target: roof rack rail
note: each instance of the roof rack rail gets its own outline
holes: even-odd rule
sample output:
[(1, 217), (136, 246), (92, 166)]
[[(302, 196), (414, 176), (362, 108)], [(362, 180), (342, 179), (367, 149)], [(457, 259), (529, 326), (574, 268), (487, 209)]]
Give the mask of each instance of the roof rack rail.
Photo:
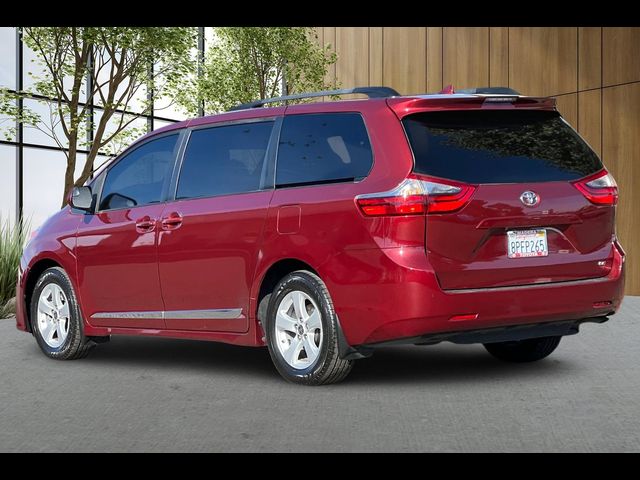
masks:
[(504, 95), (522, 95), (517, 91), (507, 87), (479, 87), (475, 88), (455, 90), (455, 93), (464, 94), (484, 94), (491, 95), (489, 94)]
[(327, 96), (351, 94), (362, 94), (366, 95), (370, 98), (386, 98), (400, 95), (397, 91), (389, 87), (376, 86), (378, 87), (359, 87), (348, 89), (327, 90), (323, 91), (304, 93), (264, 99), (242, 104), (232, 107), (229, 111), (248, 109), (261, 107), (270, 103), (284, 102), (290, 100), (295, 100)]

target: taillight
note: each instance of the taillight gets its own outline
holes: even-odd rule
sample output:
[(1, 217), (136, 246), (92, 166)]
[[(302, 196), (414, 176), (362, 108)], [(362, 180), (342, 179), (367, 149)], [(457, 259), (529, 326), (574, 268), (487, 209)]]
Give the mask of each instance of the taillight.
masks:
[(618, 190), (616, 182), (612, 175), (605, 170), (602, 171), (574, 182), (573, 185), (592, 203), (598, 205), (616, 205), (618, 198)]
[(421, 181), (412, 178), (408, 178), (395, 188), (389, 191), (370, 194), (364, 194), (356, 197), (356, 202), (363, 213), (367, 216), (413, 215), (424, 214), (426, 211), (426, 201), (425, 190)]
[(411, 176), (405, 180), (392, 190), (370, 194), (364, 194), (356, 197), (356, 202), (363, 213), (367, 216), (421, 215), (427, 213), (450, 213), (461, 209), (468, 201), (475, 190), (474, 186), (455, 182), (431, 179), (429, 177)]
[(459, 210), (466, 205), (473, 194), (475, 190), (474, 186), (457, 182), (445, 181), (438, 179), (437, 182), (432, 179), (426, 179), (421, 182), (426, 186), (428, 197), (428, 213), (451, 213)]

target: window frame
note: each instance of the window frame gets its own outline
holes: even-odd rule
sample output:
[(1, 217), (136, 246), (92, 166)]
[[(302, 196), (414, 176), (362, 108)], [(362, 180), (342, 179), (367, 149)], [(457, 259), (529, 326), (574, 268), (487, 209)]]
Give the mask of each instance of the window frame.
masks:
[[(275, 183), (275, 160), (280, 136), (280, 132), (283, 120), (283, 115), (276, 116), (254, 117), (245, 119), (233, 120), (205, 124), (192, 127), (185, 128), (185, 137), (177, 156), (177, 159), (169, 188), (169, 195), (168, 202), (186, 201), (248, 194), (273, 190)], [(265, 182), (260, 186), (258, 190), (230, 193), (207, 195), (193, 197), (177, 198), (177, 192), (180, 178), (185, 159), (186, 152), (191, 136), (192, 132), (202, 130), (264, 122), (272, 122), (273, 124), (267, 145), (263, 167)]]
[[(312, 182), (308, 182), (304, 184), (298, 184), (278, 185), (276, 181), (278, 164), (278, 156), (276, 151), (275, 165), (273, 177), (274, 188), (278, 190), (285, 189), (306, 188), (319, 186), (351, 184), (357, 184), (367, 179), (371, 174), (375, 165), (375, 151), (370, 132), (365, 117), (361, 111), (349, 110), (339, 111), (311, 112), (297, 113), (285, 113), (285, 117), (329, 115), (333, 115), (354, 114), (359, 116), (362, 121), (369, 143), (371, 154), (371, 164), (370, 168), (365, 175), (353, 180), (343, 180), (339, 179), (333, 180), (325, 180)], [(281, 139), (281, 135), (278, 136), (278, 146)], [(281, 125), (281, 134), (283, 126)]]
[[(108, 165), (103, 170), (89, 186), (99, 185), (95, 194), (95, 202), (93, 214), (132, 209), (152, 205), (161, 205), (168, 202), (169, 186), (175, 172), (176, 159), (183, 147), (185, 135), (185, 128), (172, 130), (155, 135), (135, 143), (130, 146), (118, 156)], [(172, 163), (169, 168), (169, 182), (165, 180), (163, 186), (159, 202), (155, 203), (140, 205), (136, 205), (132, 207), (124, 207), (108, 209), (100, 209), (104, 186), (106, 178), (111, 170), (131, 153), (143, 146), (153, 141), (173, 135), (178, 135), (174, 149), (175, 153), (172, 156)]]

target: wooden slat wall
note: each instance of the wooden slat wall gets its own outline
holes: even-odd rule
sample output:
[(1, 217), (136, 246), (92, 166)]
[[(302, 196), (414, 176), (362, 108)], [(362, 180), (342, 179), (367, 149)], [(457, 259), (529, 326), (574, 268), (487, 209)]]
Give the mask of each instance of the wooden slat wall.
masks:
[(640, 105), (640, 81), (624, 85), (604, 89), (602, 93), (603, 97), (602, 124), (603, 142), (602, 146), (603, 156), (609, 168), (617, 180), (620, 191), (620, 200), (618, 210), (617, 232), (628, 255), (629, 261), (627, 265), (627, 293), (640, 294), (640, 266), (638, 261), (640, 257), (640, 188), (640, 143), (638, 139), (640, 128), (638, 109)]
[(475, 86), (489, 85), (489, 29), (481, 27), (459, 28), (445, 27), (443, 33), (443, 77), (445, 85), (451, 84), (458, 88), (471, 88)]
[(525, 94), (556, 96), (560, 112), (586, 139), (616, 177), (621, 191), (620, 206), (618, 210), (618, 234), (628, 254), (626, 291), (640, 296), (640, 152), (640, 28), (626, 27), (411, 27), (319, 27), (318, 41), (332, 46), (339, 56), (338, 63), (327, 72), (330, 79), (336, 79), (343, 88), (368, 84), (390, 86), (404, 94), (436, 92), (449, 83), (458, 88), (481, 86), (509, 86)]

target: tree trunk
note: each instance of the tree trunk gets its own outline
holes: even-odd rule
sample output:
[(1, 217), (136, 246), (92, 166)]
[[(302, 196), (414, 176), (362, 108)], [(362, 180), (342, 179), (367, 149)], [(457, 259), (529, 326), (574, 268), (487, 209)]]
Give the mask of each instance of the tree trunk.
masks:
[(74, 177), (76, 161), (76, 152), (74, 147), (71, 147), (68, 155), (66, 168), (65, 175), (65, 183), (64, 190), (61, 207), (63, 209), (68, 202), (69, 195), (74, 186)]
[(83, 171), (79, 177), (75, 182), (75, 186), (82, 186), (91, 176), (93, 172), (93, 166), (96, 156), (97, 152), (93, 152), (93, 148), (88, 155), (85, 161), (85, 165)]
[(61, 208), (64, 208), (67, 203), (68, 203), (69, 195), (71, 191), (74, 186), (74, 169), (69, 165), (67, 165), (65, 175), (65, 180), (64, 193), (62, 201)]

